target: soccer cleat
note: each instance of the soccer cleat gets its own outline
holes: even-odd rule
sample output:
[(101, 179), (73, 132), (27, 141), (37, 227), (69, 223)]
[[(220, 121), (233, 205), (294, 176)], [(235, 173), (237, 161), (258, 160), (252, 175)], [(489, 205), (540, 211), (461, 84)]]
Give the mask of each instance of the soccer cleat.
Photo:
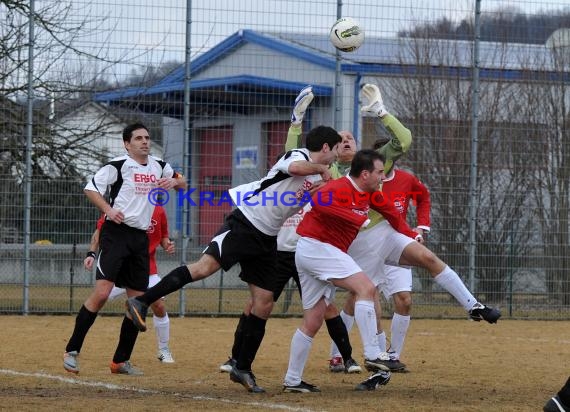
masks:
[(229, 358), (224, 364), (220, 365), (219, 370), (220, 368), (220, 372), (224, 372), (229, 373), (231, 372), (232, 368), (236, 366), (237, 362), (235, 359), (231, 358)]
[(110, 367), (112, 374), (122, 374), (126, 375), (139, 376), (143, 375), (143, 371), (133, 366), (128, 359), (127, 361), (119, 363), (111, 362)]
[(133, 321), (133, 323), (139, 331), (143, 332), (147, 330), (145, 320), (148, 309), (148, 305), (133, 297), (127, 299), (126, 304), (126, 316)]
[(389, 367), (384, 364), (391, 359), (386, 352), (382, 352), (376, 359), (365, 359), (364, 365), (366, 369), (371, 372), (386, 371), (390, 371)]
[(80, 370), (79, 367), (78, 359), (77, 358), (79, 355), (77, 351), (71, 351), (69, 352), (65, 352), (63, 356), (63, 363), (64, 369), (68, 372), (78, 374)]
[(557, 395), (548, 400), (548, 402), (544, 405), (543, 410), (545, 412), (570, 412), (570, 406), (568, 406), (564, 405), (558, 395)]
[(234, 382), (239, 383), (246, 388), (248, 392), (257, 393), (263, 393), (266, 391), (261, 387), (256, 384), (256, 379), (252, 371), (240, 370), (234, 366), (230, 373), (230, 379)]
[(501, 312), (497, 309), (486, 306), (478, 302), (469, 312), (470, 319), (478, 322), (484, 320), (491, 324), (496, 323), (501, 316)]
[(165, 363), (175, 363), (171, 352), (169, 348), (167, 346), (166, 348), (160, 349), (157, 354), (157, 357), (160, 362)]
[(406, 369), (406, 365), (403, 363), (398, 360), (400, 359), (395, 358), (394, 353), (395, 352), (388, 352), (389, 359), (385, 360), (381, 359), (380, 362), (387, 367), (388, 367), (391, 372), (402, 372)]
[(341, 356), (337, 356), (332, 358), (331, 358), (329, 362), (329, 370), (334, 373), (343, 372), (345, 371), (343, 360)]
[(390, 372), (384, 371), (379, 371), (372, 375), (362, 382), (355, 386), (355, 391), (371, 391), (377, 389), (379, 386), (388, 384), (390, 380), (391, 376)]
[(320, 389), (316, 386), (303, 381), (301, 381), (300, 384), (296, 385), (290, 385), (284, 384), (283, 388), (283, 392), (294, 393), (314, 393), (321, 392)]
[(350, 374), (357, 373), (361, 373), (362, 369), (354, 359), (351, 358), (346, 361), (344, 368), (344, 372)]

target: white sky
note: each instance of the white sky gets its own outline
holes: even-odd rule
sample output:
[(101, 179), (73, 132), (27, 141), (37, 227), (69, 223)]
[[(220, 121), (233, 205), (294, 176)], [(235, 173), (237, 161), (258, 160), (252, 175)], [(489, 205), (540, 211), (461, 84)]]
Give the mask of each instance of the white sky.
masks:
[[(112, 69), (119, 76), (128, 75), (136, 66), (131, 65), (135, 61), (141, 68), (150, 64), (156, 65), (169, 60), (184, 61), (186, 4), (192, 4), (192, 54), (196, 55), (221, 42), (229, 35), (244, 27), (260, 31), (290, 31), (322, 33), (326, 36), (337, 15), (337, 0), (195, 0), (191, 1), (179, 0), (71, 0), (76, 14), (80, 16), (90, 15), (91, 34), (78, 39), (74, 42), (79, 48), (116, 58), (120, 55), (122, 67)], [(364, 29), (367, 36), (392, 37), (400, 30), (439, 19), (444, 16), (456, 22), (474, 13), (475, 0), (343, 0), (342, 15), (356, 19)], [(505, 0), (481, 0), (482, 12), (495, 11), (499, 8), (533, 14), (539, 11), (570, 10), (570, 0), (545, 1)], [(38, 6), (54, 0), (36, 0)], [(102, 70), (99, 65), (92, 70)]]

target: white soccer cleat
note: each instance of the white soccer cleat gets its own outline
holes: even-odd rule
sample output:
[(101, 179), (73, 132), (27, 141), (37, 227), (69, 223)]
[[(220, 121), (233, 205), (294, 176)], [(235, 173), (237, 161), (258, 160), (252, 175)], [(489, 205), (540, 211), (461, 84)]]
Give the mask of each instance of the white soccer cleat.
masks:
[(157, 356), (158, 360), (163, 363), (173, 363), (175, 362), (173, 358), (172, 354), (169, 348), (168, 347), (159, 350)]

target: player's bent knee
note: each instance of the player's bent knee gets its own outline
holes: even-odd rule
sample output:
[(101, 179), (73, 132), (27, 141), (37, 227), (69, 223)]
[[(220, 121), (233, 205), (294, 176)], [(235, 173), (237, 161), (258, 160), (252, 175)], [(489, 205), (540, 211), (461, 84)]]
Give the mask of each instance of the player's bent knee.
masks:
[(159, 300), (154, 302), (151, 306), (152, 311), (155, 316), (159, 317), (164, 317), (166, 314), (166, 309), (164, 304), (162, 300)]

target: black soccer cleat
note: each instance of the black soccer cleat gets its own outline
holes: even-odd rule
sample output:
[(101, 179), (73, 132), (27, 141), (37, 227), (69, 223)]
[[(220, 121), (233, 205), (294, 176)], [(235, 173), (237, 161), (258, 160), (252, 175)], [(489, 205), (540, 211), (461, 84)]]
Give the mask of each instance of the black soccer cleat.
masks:
[(284, 384), (283, 388), (283, 392), (296, 393), (316, 393), (321, 392), (320, 389), (316, 386), (306, 382), (302, 381), (297, 385), (288, 385)]
[(558, 395), (556, 395), (547, 401), (543, 408), (543, 412), (570, 412), (570, 406), (566, 406), (565, 403), (564, 405)]
[(256, 384), (256, 379), (252, 371), (240, 370), (233, 366), (230, 375), (230, 379), (234, 382), (239, 383), (246, 388), (248, 392), (257, 393), (263, 393), (266, 391), (261, 387)]
[(392, 356), (389, 360), (385, 361), (381, 361), (384, 366), (388, 367), (391, 372), (400, 372), (405, 370), (406, 369), (406, 365), (398, 360), (399, 359), (393, 359)]
[(344, 372), (348, 374), (361, 373), (362, 369), (354, 359), (350, 358), (346, 362), (344, 366)]
[(391, 377), (391, 373), (387, 371), (379, 371), (372, 375), (368, 378), (362, 382), (355, 386), (355, 391), (371, 391), (376, 389), (380, 386), (385, 385), (389, 382)]
[(140, 332), (146, 332), (147, 328), (145, 321), (148, 309), (148, 305), (141, 301), (136, 299), (136, 297), (132, 297), (127, 299), (126, 304), (126, 316), (130, 319)]
[(469, 312), (469, 317), (470, 319), (478, 322), (484, 320), (491, 324), (496, 323), (501, 316), (501, 312), (497, 309), (486, 306), (478, 302)]
[(232, 368), (236, 366), (237, 362), (235, 359), (231, 358), (229, 358), (226, 362), (219, 367), (220, 372), (230, 373), (232, 369)]
[(374, 359), (364, 359), (364, 365), (367, 371), (374, 373), (380, 371), (385, 371), (389, 372), (390, 369), (385, 363), (389, 361), (390, 359), (387, 353), (383, 351), (378, 358)]

